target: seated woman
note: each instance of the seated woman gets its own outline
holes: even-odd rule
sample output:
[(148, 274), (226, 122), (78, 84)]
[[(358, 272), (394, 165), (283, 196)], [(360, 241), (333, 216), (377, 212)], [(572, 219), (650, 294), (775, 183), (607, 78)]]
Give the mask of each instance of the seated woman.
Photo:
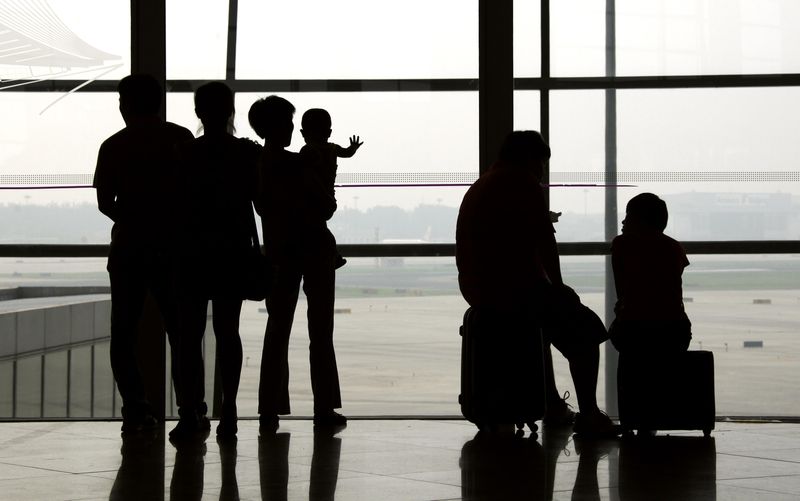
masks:
[(691, 338), (691, 324), (684, 310), (682, 294), (682, 272), (689, 262), (680, 243), (664, 234), (668, 218), (666, 203), (653, 193), (643, 193), (631, 199), (628, 204), (621, 234), (612, 241), (612, 263), (618, 299), (615, 308), (616, 317), (609, 331), (612, 342), (620, 353), (646, 353), (663, 355), (687, 351)]

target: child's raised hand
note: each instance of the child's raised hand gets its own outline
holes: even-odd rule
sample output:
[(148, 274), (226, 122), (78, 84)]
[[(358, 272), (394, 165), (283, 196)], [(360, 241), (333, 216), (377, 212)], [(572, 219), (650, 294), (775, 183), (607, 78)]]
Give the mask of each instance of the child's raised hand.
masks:
[(354, 151), (358, 149), (363, 143), (364, 142), (360, 141), (360, 137), (356, 135), (354, 135), (350, 137), (350, 146)]

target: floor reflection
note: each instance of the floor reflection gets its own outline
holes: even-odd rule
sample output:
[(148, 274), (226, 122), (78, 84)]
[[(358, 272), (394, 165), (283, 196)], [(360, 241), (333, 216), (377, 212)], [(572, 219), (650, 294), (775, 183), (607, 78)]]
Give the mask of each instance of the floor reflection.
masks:
[[(712, 501), (716, 499), (716, 451), (714, 438), (679, 436), (632, 437), (607, 440), (587, 440), (574, 437), (569, 429), (545, 429), (539, 443), (535, 434), (528, 436), (479, 432), (462, 447), (460, 460), (462, 499), (475, 500), (517, 499), (548, 500), (554, 499), (554, 485), (559, 484), (563, 487), (556, 497), (561, 498), (567, 493), (571, 499), (592, 501), (609, 498), (622, 501), (639, 500), (697, 500)], [(566, 483), (572, 486), (571, 494), (564, 489), (564, 475), (575, 476)], [(577, 471), (574, 466), (573, 450), (577, 457)], [(598, 472), (604, 478), (602, 483), (598, 481)]]
[(714, 438), (683, 436), (654, 436), (622, 440), (619, 455), (619, 496), (621, 501), (645, 499), (652, 500), (716, 500), (716, 446)]
[[(685, 435), (623, 438), (611, 440), (583, 440), (573, 436), (571, 429), (547, 428), (541, 435), (479, 432), (467, 441), (461, 423), (451, 427), (462, 447), (460, 451), (444, 448), (458, 456), (460, 471), (446, 470), (447, 458), (425, 478), (442, 479), (442, 483), (454, 487), (460, 472), (462, 500), (524, 499), (533, 501), (559, 499), (586, 500), (717, 500), (716, 439)], [(108, 498), (115, 501), (217, 499), (224, 501), (240, 499), (240, 482), (243, 498), (284, 501), (288, 499), (334, 500), (339, 482), (343, 440), (334, 432), (315, 431), (312, 435), (300, 425), (294, 432), (296, 442), (292, 450), (292, 432), (286, 431), (258, 436), (254, 433), (243, 442), (218, 440), (220, 476), (213, 471), (217, 464), (215, 454), (207, 458), (206, 438), (167, 445), (163, 429), (151, 434), (141, 434), (122, 440), (121, 461)], [(397, 475), (387, 474), (383, 466), (373, 469), (361, 462), (345, 476), (339, 495), (353, 499), (353, 471), (359, 471), (357, 486), (373, 500), (379, 491), (387, 500), (413, 498), (405, 489), (419, 487), (418, 480), (408, 475), (409, 471), (401, 459)], [(240, 444), (244, 448), (242, 468), (250, 478), (236, 479)], [(359, 453), (344, 455), (351, 466), (358, 462)], [(421, 455), (431, 447), (412, 440)], [(165, 455), (175, 455), (171, 476)], [(257, 464), (252, 454), (257, 445)], [(375, 452), (383, 449), (367, 447), (368, 451)], [(313, 448), (308, 462), (308, 446)], [(427, 433), (439, 433), (433, 427)]]
[(109, 501), (117, 501), (164, 500), (165, 441), (163, 428), (150, 434), (139, 434), (128, 437), (123, 437), (120, 450), (121, 456), (121, 462), (109, 496)]
[[(289, 455), (291, 434), (285, 432), (260, 435), (258, 442), (258, 454), (261, 495), (262, 500), (277, 501), (287, 501), (287, 490), (289, 478)], [(314, 432), (312, 457), (310, 471), (308, 501), (334, 500), (338, 478), (341, 449), (341, 439), (335, 435), (337, 430), (325, 430), (321, 429)]]
[(259, 476), (262, 500), (279, 501), (287, 501), (287, 490), (289, 475), (289, 469), (288, 458), (291, 434), (283, 432), (261, 435), (258, 440), (258, 452)]
[(338, 480), (341, 449), (341, 439), (335, 436), (334, 430), (319, 430), (314, 433), (312, 459), (310, 475), (309, 501), (333, 500)]
[(520, 499), (535, 500), (552, 499), (552, 481), (550, 485), (550, 493), (547, 492), (546, 471), (547, 456), (535, 433), (525, 437), (507, 433), (491, 433), (480, 431), (462, 447), (460, 459), (462, 498), (473, 500)]
[(238, 501), (240, 498), (236, 473), (237, 451), (237, 439), (235, 437), (226, 439), (217, 438), (219, 449), (221, 468), (221, 484), (219, 501)]
[(175, 462), (170, 487), (170, 501), (190, 501), (201, 500), (203, 496), (205, 458), (207, 447), (204, 438), (200, 440), (185, 440), (174, 442), (175, 450)]

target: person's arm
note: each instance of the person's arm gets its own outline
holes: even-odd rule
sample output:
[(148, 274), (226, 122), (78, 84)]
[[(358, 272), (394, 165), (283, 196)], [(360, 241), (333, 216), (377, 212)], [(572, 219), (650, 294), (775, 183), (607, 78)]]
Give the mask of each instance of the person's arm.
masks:
[(350, 145), (346, 148), (340, 147), (342, 146), (337, 146), (336, 151), (337, 157), (342, 158), (349, 158), (353, 156), (363, 143), (363, 141), (361, 141), (359, 136), (354, 135), (350, 137)]
[(97, 187), (96, 192), (99, 211), (110, 219), (115, 222), (117, 221), (116, 214), (116, 197), (113, 191), (103, 188)]
[(560, 258), (558, 253), (557, 244), (554, 233), (548, 233), (542, 237), (542, 245), (540, 249), (540, 256), (546, 273), (552, 284), (557, 285), (563, 285), (563, 280), (560, 268)]
[(243, 138), (238, 139), (242, 145), (243, 152), (244, 176), (245, 188), (248, 199), (255, 204), (258, 197), (259, 187), (259, 177), (258, 170), (259, 160), (262, 148), (259, 144), (249, 139)]
[(108, 153), (105, 144), (99, 149), (97, 164), (95, 172), (93, 184), (96, 189), (96, 194), (99, 211), (113, 221), (117, 223), (116, 190), (114, 186), (111, 170), (113, 166), (112, 162), (108, 159)]
[(536, 226), (539, 233), (535, 238), (540, 260), (545, 272), (553, 285), (563, 285), (563, 280), (560, 268), (560, 262), (554, 228), (550, 218), (550, 212), (546, 207), (541, 189), (538, 185), (533, 189), (538, 190), (534, 195), (531, 208), (534, 212), (533, 216), (537, 221)]
[(624, 260), (621, 255), (620, 242), (619, 240), (615, 239), (612, 243), (611, 253), (613, 273), (617, 298), (618, 302), (624, 295), (623, 287), (624, 288), (622, 277), (623, 277)]

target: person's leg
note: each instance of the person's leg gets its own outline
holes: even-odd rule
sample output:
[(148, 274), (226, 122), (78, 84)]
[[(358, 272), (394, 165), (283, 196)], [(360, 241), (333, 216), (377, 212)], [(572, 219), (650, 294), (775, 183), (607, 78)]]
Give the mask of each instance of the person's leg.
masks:
[(242, 300), (234, 299), (214, 299), (212, 303), (214, 333), (217, 343), (217, 356), (221, 375), (223, 399), (220, 424), (217, 430), (217, 435), (235, 435), (237, 416), (236, 400), (240, 381), (242, 362), (242, 344), (239, 332), (239, 323), (242, 304)]
[(277, 426), (277, 415), (289, 414), (290, 410), (288, 386), (289, 382), (288, 351), (289, 339), (300, 288), (301, 274), (298, 269), (284, 265), (277, 270), (271, 294), (266, 303), (268, 311), (268, 319), (263, 347), (260, 374), (258, 411), (264, 424), (268, 426)]
[(575, 388), (579, 410), (582, 412), (596, 412), (598, 409), (596, 397), (599, 363), (599, 347), (594, 344), (589, 344), (576, 351), (568, 357), (570, 372)]
[(149, 288), (159, 309), (170, 346), (171, 374), (176, 397), (177, 406), (182, 406), (181, 390), (182, 386), (179, 381), (179, 359), (178, 355), (179, 349), (179, 297), (177, 269), (166, 254), (162, 254), (157, 257), (155, 265), (148, 279)]
[(599, 344), (608, 337), (602, 323), (592, 311), (580, 304), (577, 309), (567, 318), (564, 325), (555, 326), (548, 331), (551, 343), (567, 358), (577, 397), (579, 412), (575, 417), (574, 432), (585, 435), (608, 436), (618, 434), (618, 427), (598, 408), (596, 394), (599, 364)]
[(570, 425), (574, 422), (575, 414), (566, 400), (569, 395), (568, 391), (563, 398), (559, 393), (555, 381), (551, 344), (545, 331), (543, 328), (543, 364), (545, 387), (545, 413), (543, 419), (543, 424), (551, 426), (563, 426)]
[(126, 427), (126, 420), (132, 425), (149, 412), (142, 380), (137, 363), (136, 357), (138, 326), (147, 291), (143, 276), (135, 262), (121, 263), (109, 271), (111, 291), (110, 361), (114, 377), (123, 402), (122, 409), (124, 421), (123, 432)]
[(544, 367), (545, 389), (545, 394), (547, 404), (561, 399), (555, 381), (553, 361), (550, 343), (546, 340), (543, 340), (543, 359)]
[(181, 397), (181, 404), (179, 408), (180, 419), (178, 425), (169, 433), (172, 438), (188, 435), (207, 429), (210, 425), (206, 417), (207, 407), (204, 401), (205, 391), (204, 363), (202, 342), (207, 321), (208, 299), (192, 293), (186, 289), (182, 289), (179, 305), (178, 355), (177, 360), (180, 385), (178, 392)]
[(308, 317), (310, 348), (310, 364), (312, 388), (314, 399), (314, 411), (317, 423), (325, 421), (327, 415), (334, 424), (344, 424), (344, 418), (333, 412), (341, 406), (340, 386), (333, 342), (334, 323), (335, 279), (333, 256), (309, 262), (305, 270), (303, 288), (308, 300)]

